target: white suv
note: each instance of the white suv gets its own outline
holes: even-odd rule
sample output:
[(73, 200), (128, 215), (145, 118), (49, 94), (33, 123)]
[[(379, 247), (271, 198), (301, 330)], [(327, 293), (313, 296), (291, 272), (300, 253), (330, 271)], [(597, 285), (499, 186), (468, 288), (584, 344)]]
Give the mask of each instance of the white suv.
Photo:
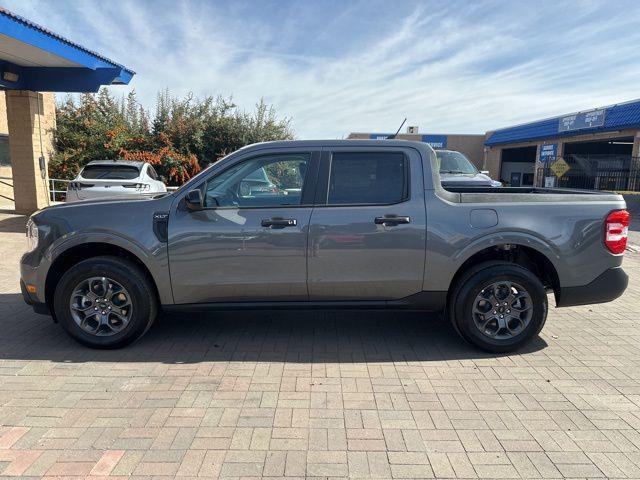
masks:
[(119, 160), (101, 160), (88, 163), (68, 186), (66, 198), (67, 203), (92, 199), (125, 196), (150, 196), (166, 192), (166, 187), (162, 177), (158, 176), (153, 167), (150, 163)]

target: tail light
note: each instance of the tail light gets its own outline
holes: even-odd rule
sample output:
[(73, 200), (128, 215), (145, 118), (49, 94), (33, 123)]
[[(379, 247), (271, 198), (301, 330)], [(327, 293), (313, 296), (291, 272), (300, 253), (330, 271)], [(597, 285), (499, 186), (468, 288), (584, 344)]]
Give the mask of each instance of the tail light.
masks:
[(150, 184), (137, 183), (135, 184), (123, 184), (122, 186), (125, 188), (134, 188), (139, 191), (143, 191), (150, 190)]
[(615, 254), (620, 254), (624, 253), (627, 243), (630, 214), (625, 210), (618, 210), (610, 213), (605, 220), (605, 235), (604, 242), (609, 251)]

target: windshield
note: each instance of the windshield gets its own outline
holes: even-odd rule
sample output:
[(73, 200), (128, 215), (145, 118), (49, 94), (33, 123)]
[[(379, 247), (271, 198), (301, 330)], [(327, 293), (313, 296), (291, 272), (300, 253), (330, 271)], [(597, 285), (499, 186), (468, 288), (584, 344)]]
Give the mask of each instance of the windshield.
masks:
[(86, 165), (81, 173), (81, 176), (86, 179), (98, 179), (121, 180), (129, 180), (137, 178), (139, 175), (139, 171), (137, 167), (129, 165)]
[(436, 151), (437, 158), (439, 165), (439, 169), (440, 173), (453, 174), (475, 174), (479, 172), (473, 165), (464, 155), (459, 152), (453, 151)]

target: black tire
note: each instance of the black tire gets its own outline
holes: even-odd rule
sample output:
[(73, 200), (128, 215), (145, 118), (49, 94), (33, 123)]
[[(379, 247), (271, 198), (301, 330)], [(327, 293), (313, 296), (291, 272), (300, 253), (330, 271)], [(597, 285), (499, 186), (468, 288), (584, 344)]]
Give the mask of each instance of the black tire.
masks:
[[(91, 348), (106, 349), (121, 348), (139, 339), (152, 325), (157, 315), (158, 305), (154, 287), (148, 277), (135, 263), (119, 257), (107, 256), (98, 256), (80, 262), (68, 270), (62, 277), (56, 287), (53, 306), (57, 319), (70, 336), (80, 343)], [(120, 331), (109, 336), (99, 336), (85, 332), (76, 322), (73, 317), (69, 306), (74, 289), (81, 282), (91, 277), (107, 277), (114, 280), (124, 287), (129, 294), (132, 307), (131, 316), (127, 325)]]
[[(479, 348), (486, 351), (495, 353), (508, 352), (517, 350), (538, 335), (545, 323), (548, 310), (548, 303), (545, 289), (539, 278), (529, 270), (519, 265), (503, 261), (490, 261), (475, 266), (463, 274), (454, 287), (448, 306), (449, 317), (453, 325), (462, 338)], [(532, 313), (527, 325), (518, 333), (509, 338), (496, 339), (482, 332), (474, 319), (473, 308), (477, 298), (489, 285), (504, 281), (519, 284), (530, 296), (532, 307)]]

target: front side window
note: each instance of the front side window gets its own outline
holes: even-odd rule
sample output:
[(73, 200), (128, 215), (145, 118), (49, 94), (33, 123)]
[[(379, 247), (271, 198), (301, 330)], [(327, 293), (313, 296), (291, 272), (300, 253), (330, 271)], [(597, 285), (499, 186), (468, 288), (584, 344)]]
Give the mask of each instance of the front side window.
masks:
[(408, 166), (406, 157), (402, 153), (394, 152), (389, 153), (381, 152), (337, 152), (332, 155), (327, 201), (328, 205), (363, 204), (391, 204), (398, 203), (406, 199), (408, 195), (407, 172)]
[(86, 179), (97, 179), (120, 180), (129, 180), (137, 178), (139, 176), (140, 172), (137, 167), (130, 165), (98, 165), (89, 165), (85, 166), (81, 173), (81, 176)]
[(258, 157), (242, 162), (224, 171), (207, 182), (205, 194), (205, 206), (210, 208), (221, 207), (271, 207), (300, 205), (305, 182), (305, 177), (311, 154), (279, 154)]

